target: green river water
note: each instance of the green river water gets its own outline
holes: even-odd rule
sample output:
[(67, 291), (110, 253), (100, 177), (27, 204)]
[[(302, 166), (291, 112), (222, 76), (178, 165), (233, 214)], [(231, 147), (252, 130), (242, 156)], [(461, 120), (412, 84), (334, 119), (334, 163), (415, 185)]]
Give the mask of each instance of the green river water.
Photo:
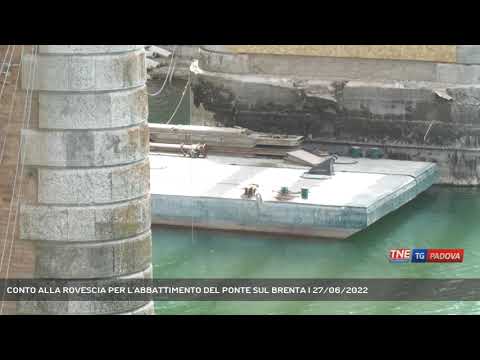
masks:
[[(254, 234), (153, 227), (154, 261), (154, 277), (159, 278), (473, 278), (480, 278), (480, 222), (478, 216), (480, 212), (480, 190), (437, 186), (432, 188), (398, 210), (382, 219), (367, 229), (345, 240), (322, 240)], [(313, 302), (199, 302), (156, 302), (156, 314), (472, 314), (480, 314), (480, 302)], [(455, 264), (392, 264), (387, 260), (388, 249), (399, 248), (465, 248), (465, 263)]]
[[(153, 227), (154, 274), (156, 278), (474, 278), (480, 278), (480, 189), (434, 186), (403, 207), (385, 217), (365, 230), (345, 240), (322, 240), (266, 235), (172, 228)], [(480, 302), (332, 302), (328, 301), (306, 302), (281, 301), (275, 302), (156, 302), (156, 314), (480, 314)], [(388, 261), (387, 256), (389, 249), (400, 248), (465, 248), (465, 261), (459, 264), (393, 264)], [(150, 121), (167, 117), (164, 113), (172, 110), (151, 106)], [(178, 122), (185, 123), (186, 110), (179, 113)], [(164, 97), (161, 103), (175, 100)], [(178, 96), (178, 91), (172, 91), (172, 97)]]

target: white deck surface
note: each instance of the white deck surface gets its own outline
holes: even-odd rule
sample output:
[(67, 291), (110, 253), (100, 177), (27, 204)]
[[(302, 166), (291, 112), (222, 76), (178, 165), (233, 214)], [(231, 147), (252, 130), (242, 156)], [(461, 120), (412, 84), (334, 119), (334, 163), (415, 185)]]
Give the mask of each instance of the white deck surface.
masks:
[[(368, 207), (387, 196), (404, 188), (407, 189), (415, 185), (415, 176), (427, 170), (432, 164), (426, 163), (403, 161), (360, 159), (357, 165), (335, 165), (336, 175), (321, 180), (300, 178), (307, 168), (296, 166), (290, 169), (282, 166), (289, 166), (280, 160), (275, 161), (258, 159), (248, 159), (211, 156), (205, 159), (192, 159), (173, 154), (150, 155), (151, 169), (151, 193), (156, 194), (195, 197), (206, 197), (230, 199), (241, 199), (243, 188), (251, 184), (259, 184), (258, 190), (264, 202), (282, 202), (341, 207)], [(303, 186), (309, 189), (309, 199), (303, 200), (299, 194), (293, 200), (277, 200), (275, 197), (282, 186), (288, 187), (290, 191), (299, 192)], [(342, 158), (337, 161), (347, 162), (353, 159)], [(277, 165), (280, 167), (264, 167), (269, 163), (273, 166)], [(394, 174), (386, 175), (389, 171)]]

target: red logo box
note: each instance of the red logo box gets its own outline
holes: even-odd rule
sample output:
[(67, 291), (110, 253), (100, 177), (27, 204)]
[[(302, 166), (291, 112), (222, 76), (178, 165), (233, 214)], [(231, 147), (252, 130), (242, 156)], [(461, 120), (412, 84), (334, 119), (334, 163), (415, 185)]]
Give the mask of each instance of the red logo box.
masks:
[(427, 249), (427, 262), (438, 263), (462, 263), (464, 259), (464, 249)]

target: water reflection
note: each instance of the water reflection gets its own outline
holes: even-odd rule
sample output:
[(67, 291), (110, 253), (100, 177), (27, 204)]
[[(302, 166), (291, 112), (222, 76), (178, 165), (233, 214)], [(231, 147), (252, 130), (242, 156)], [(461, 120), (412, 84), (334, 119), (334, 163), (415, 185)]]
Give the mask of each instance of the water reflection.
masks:
[[(182, 79), (174, 78), (170, 83), (168, 81), (160, 95), (149, 97), (149, 122), (156, 123), (166, 123), (168, 120), (174, 112), (180, 100), (187, 81)], [(180, 105), (179, 109), (170, 124), (190, 124), (190, 93), (188, 89)], [(163, 78), (151, 80), (147, 83), (149, 93), (155, 93), (161, 88), (164, 82)]]

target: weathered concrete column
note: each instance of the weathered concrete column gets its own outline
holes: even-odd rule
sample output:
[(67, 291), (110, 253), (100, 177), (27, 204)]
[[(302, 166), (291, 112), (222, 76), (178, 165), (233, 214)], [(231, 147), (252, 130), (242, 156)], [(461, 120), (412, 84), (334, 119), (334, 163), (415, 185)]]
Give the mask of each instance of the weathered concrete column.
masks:
[[(150, 278), (152, 274), (151, 255), (149, 168), (148, 104), (145, 85), (146, 80), (145, 53), (142, 45), (40, 45), (36, 74), (33, 86), (38, 93), (38, 115), (30, 129), (24, 130), (26, 177), (28, 184), (20, 209), (20, 239), (33, 243), (35, 263), (33, 276), (37, 278), (84, 278), (114, 279), (124, 277)], [(19, 306), (19, 313), (81, 313), (94, 314), (139, 313), (144, 314), (153, 313), (153, 303), (137, 302), (121, 302), (96, 304), (92, 302), (30, 303)], [(28, 86), (28, 71), (32, 58), (27, 56), (23, 65), (22, 81), (24, 88)]]

